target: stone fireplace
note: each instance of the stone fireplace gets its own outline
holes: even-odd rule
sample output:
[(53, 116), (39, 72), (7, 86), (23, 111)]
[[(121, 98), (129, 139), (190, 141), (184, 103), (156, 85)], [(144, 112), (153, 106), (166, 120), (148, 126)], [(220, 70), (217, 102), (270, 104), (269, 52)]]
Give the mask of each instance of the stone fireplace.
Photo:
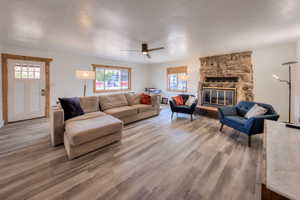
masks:
[(241, 53), (236, 53), (221, 55), (205, 57), (200, 58), (201, 63), (200, 70), (199, 96), (201, 106), (202, 105), (209, 106), (216, 106), (233, 105), (240, 101), (244, 100), (249, 101), (253, 101), (254, 97), (253, 92), (253, 72), (251, 60), (251, 56), (252, 52), (239, 52)]

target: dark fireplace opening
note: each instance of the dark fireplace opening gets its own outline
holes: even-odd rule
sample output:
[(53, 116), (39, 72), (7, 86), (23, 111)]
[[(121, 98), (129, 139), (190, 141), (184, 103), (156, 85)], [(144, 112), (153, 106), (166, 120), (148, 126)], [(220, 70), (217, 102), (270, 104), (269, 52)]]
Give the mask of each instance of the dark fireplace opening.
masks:
[(205, 80), (205, 82), (237, 82), (239, 81), (239, 77), (206, 77)]
[(235, 105), (236, 103), (236, 88), (231, 88), (213, 87), (203, 87), (202, 94), (202, 105), (207, 106), (219, 107), (220, 106)]

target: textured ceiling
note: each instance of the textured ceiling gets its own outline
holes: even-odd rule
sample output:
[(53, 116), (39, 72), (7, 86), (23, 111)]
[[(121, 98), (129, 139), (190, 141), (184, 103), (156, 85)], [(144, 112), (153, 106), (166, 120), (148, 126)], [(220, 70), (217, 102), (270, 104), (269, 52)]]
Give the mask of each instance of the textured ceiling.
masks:
[[(265, 45), (295, 40), (300, 36), (300, 0), (252, 0), (248, 1), (236, 0), (116, 0), (6, 0), (0, 0), (0, 41), (5, 44), (18, 45), (54, 51), (66, 51), (112, 59), (136, 62), (163, 62), (177, 60), (191, 56), (210, 55), (216, 53), (246, 50)], [(148, 42), (150, 47), (166, 46), (165, 50), (152, 53), (152, 60), (148, 59), (140, 53), (134, 52), (124, 52), (120, 50), (129, 49), (139, 49), (142, 42)]]

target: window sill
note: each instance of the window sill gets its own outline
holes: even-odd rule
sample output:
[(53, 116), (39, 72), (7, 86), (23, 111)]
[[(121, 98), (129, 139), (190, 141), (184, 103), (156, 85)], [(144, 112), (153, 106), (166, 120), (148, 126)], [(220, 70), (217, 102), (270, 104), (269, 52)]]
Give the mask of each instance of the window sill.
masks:
[(173, 90), (167, 89), (168, 92), (187, 92), (187, 90)]
[(116, 90), (94, 90), (94, 93), (103, 93), (118, 92), (127, 92), (132, 90), (130, 89), (120, 89)]

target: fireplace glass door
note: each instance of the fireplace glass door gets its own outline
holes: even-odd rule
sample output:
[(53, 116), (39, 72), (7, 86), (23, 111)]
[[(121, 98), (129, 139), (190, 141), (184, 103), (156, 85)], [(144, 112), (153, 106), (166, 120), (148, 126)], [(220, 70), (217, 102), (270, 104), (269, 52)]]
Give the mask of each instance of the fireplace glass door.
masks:
[(220, 88), (204, 87), (203, 90), (202, 101), (203, 103), (201, 104), (208, 106), (220, 106), (233, 105), (235, 104), (236, 94), (236, 89), (234, 88)]
[(226, 96), (225, 103), (226, 101), (225, 105), (233, 105), (234, 103), (234, 95), (233, 91), (226, 91)]

